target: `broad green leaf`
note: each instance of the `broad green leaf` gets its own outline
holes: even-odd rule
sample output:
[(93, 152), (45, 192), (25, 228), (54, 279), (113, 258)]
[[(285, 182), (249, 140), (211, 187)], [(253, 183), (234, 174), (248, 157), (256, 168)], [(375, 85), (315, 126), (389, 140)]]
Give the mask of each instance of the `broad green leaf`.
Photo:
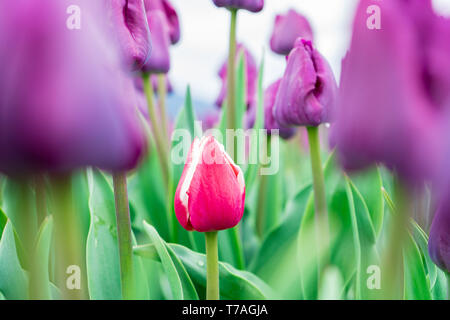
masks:
[[(271, 288), (259, 278), (250, 272), (242, 271), (236, 269), (227, 263), (219, 262), (220, 292), (221, 299), (246, 300), (275, 299), (277, 297)], [(182, 262), (194, 283), (198, 289), (198, 292), (204, 294), (206, 291), (206, 256), (192, 251), (189, 249), (176, 244), (169, 244), (176, 255)]]
[(410, 235), (408, 233), (408, 236), (405, 247), (403, 251), (404, 271), (404, 291), (405, 299), (410, 300), (432, 300), (429, 283), (426, 275), (425, 268), (419, 248)]
[[(160, 237), (154, 227), (144, 222), (144, 228), (151, 240), (153, 247), (157, 254), (162, 264), (168, 278), (172, 295), (172, 299), (179, 300), (187, 300), (198, 299), (198, 296), (186, 270), (173, 252)], [(154, 255), (153, 248), (152, 251)]]
[[(53, 224), (53, 220), (51, 216), (48, 216), (43, 222), (40, 228), (38, 233), (34, 250), (34, 259), (32, 265), (34, 276), (30, 281), (30, 287), (39, 288), (39, 296), (34, 297), (36, 298), (48, 300), (52, 298), (51, 285), (49, 277), (49, 263), (50, 253), (52, 238)], [(37, 282), (32, 284), (32, 280)]]
[(0, 292), (0, 300), (6, 300), (5, 296)]
[(90, 297), (94, 300), (101, 300), (122, 299), (120, 273), (119, 253), (117, 239), (117, 233), (115, 227), (115, 206), (112, 188), (104, 177), (102, 173), (96, 170), (88, 171), (88, 177), (90, 193), (89, 200), (89, 205), (91, 217), (91, 223), (87, 241), (87, 260), (88, 284)]
[(436, 284), (437, 278), (438, 269), (434, 263), (429, 255), (428, 248), (428, 237), (424, 231), (421, 228), (415, 221), (411, 219), (410, 221), (412, 225), (412, 233), (414, 240), (418, 246), (425, 261), (425, 265), (428, 275), (429, 285), (432, 290)]
[(450, 290), (450, 288), (448, 284), (448, 278), (447, 280), (448, 275), (445, 274), (442, 270), (438, 269), (437, 270), (437, 275), (435, 284), (433, 288), (432, 289), (432, 296), (434, 300), (447, 300), (449, 295), (448, 290)]
[[(380, 170), (377, 166), (359, 174), (350, 176), (352, 183), (361, 195), (364, 201), (370, 216), (369, 217), (370, 221), (364, 222), (367, 226), (367, 228), (374, 229), (376, 239), (379, 235), (383, 225), (384, 209), (384, 205), (382, 189), (383, 185)], [(366, 230), (370, 233), (373, 231)]]
[(0, 236), (3, 232), (4, 228), (5, 227), (8, 220), (7, 216), (5, 214), (2, 210), (1, 208), (0, 210)]
[(12, 224), (9, 219), (3, 231), (3, 233), (0, 242), (0, 290), (7, 299), (28, 299), (28, 282), (26, 273), (22, 268), (19, 261), (16, 250), (16, 246), (14, 232)]

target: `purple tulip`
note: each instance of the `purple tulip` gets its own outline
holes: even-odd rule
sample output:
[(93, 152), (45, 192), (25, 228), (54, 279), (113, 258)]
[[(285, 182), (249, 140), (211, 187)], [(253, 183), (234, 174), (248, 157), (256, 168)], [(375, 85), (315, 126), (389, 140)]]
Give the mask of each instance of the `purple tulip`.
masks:
[(332, 128), (332, 144), (336, 145), (341, 163), (347, 169), (360, 169), (372, 164), (380, 162), (397, 171), (400, 176), (409, 182), (420, 182), (432, 176), (439, 158), (439, 113), (445, 103), (450, 101), (450, 45), (446, 40), (450, 35), (450, 21), (437, 16), (432, 10), (431, 1), (381, 1), (377, 3), (382, 13), (381, 30), (368, 29), (366, 8), (373, 2), (366, 0), (360, 3), (353, 26), (353, 36), (350, 50), (343, 62), (336, 124)]
[(332, 71), (328, 63), (317, 50), (314, 49), (310, 41), (299, 38), (295, 43), (294, 48), (289, 55), (287, 59), (287, 66), (279, 88), (275, 102), (273, 114), (276, 121), (283, 126), (317, 126), (325, 122), (329, 121), (336, 102), (337, 85)]
[(125, 59), (127, 67), (134, 71), (140, 69), (148, 59), (150, 54), (151, 48), (150, 34), (143, 0), (108, 0), (104, 3), (107, 7), (108, 12), (110, 12), (112, 23)]
[(72, 30), (66, 27), (66, 8), (74, 2), (67, 0), (16, 0), (12, 2), (0, 2), (0, 67), (2, 71), (0, 75), (0, 150), (0, 171), (10, 174), (25, 174), (37, 171), (64, 171), (86, 166), (96, 166), (112, 171), (129, 169), (135, 166), (144, 149), (145, 141), (133, 106), (129, 105), (127, 90), (132, 84), (131, 78), (123, 74), (121, 60), (114, 39), (105, 32), (106, 21), (102, 20), (99, 6), (94, 1), (80, 0), (76, 2), (82, 13), (81, 28)]
[(264, 0), (213, 0), (214, 4), (219, 7), (224, 7), (236, 9), (244, 9), (253, 12), (258, 12), (262, 10), (264, 6)]
[(147, 61), (142, 69), (144, 72), (153, 73), (167, 73), (170, 68), (170, 60), (169, 49), (170, 43), (169, 30), (169, 26), (163, 12), (159, 10), (147, 10), (147, 16), (150, 30), (152, 38), (152, 53), (150, 57)]
[(169, 34), (172, 44), (178, 43), (180, 39), (180, 28), (179, 19), (176, 11), (168, 0), (144, 0), (147, 11), (159, 10), (164, 13), (168, 23), (169, 29)]
[[(246, 63), (246, 98), (247, 108), (255, 104), (257, 85), (258, 72), (258, 68), (253, 57), (247, 48), (242, 44), (238, 44), (236, 52), (236, 62), (241, 56), (243, 51)], [(216, 101), (216, 105), (220, 107), (223, 105), (224, 101), (227, 96), (227, 68), (228, 62), (225, 62), (220, 69), (218, 73), (222, 81), (222, 85), (221, 90), (218, 97)]]
[(300, 37), (306, 40), (313, 41), (313, 33), (310, 25), (307, 19), (291, 8), (285, 15), (276, 15), (274, 27), (270, 42), (271, 50), (278, 54), (288, 55), (294, 46), (296, 39)]
[(450, 205), (449, 196), (447, 193), (446, 197), (439, 207), (434, 217), (430, 231), (429, 244), (428, 242), (429, 252), (430, 256), (437, 266), (438, 266), (443, 270), (450, 273)]
[[(281, 78), (273, 83), (265, 90), (264, 95), (264, 127), (270, 135), (270, 131), (278, 129), (280, 137), (284, 139), (288, 139), (294, 136), (297, 128), (293, 127), (283, 127), (279, 125), (276, 121), (273, 116), (273, 107), (275, 102), (276, 96), (278, 92), (281, 81)], [(248, 110), (246, 122), (247, 122), (247, 127), (249, 128), (253, 127), (255, 122), (257, 109), (256, 104)]]

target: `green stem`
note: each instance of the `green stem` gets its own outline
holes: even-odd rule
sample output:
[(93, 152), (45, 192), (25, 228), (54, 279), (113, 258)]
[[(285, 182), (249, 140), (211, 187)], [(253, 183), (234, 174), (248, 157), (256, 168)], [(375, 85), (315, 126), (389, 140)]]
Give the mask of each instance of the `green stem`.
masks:
[(393, 213), (391, 222), (388, 229), (387, 248), (382, 261), (382, 270), (383, 275), (382, 288), (384, 292), (384, 299), (403, 299), (403, 246), (407, 235), (408, 217), (410, 216), (411, 208), (411, 203), (408, 188), (395, 178), (394, 180), (396, 209)]
[(47, 215), (46, 195), (45, 176), (42, 174), (37, 174), (34, 179), (34, 183), (36, 202), (36, 210), (38, 222), (38, 226), (40, 226), (46, 217)]
[[(80, 221), (74, 209), (71, 180), (71, 174), (62, 174), (60, 175), (55, 175), (51, 177), (52, 190), (54, 202), (54, 211), (55, 231), (57, 252), (56, 256), (57, 260), (57, 278), (63, 299), (72, 300), (78, 300), (87, 298), (87, 291), (85, 285), (85, 281), (82, 280), (86, 274), (84, 268), (83, 252), (81, 240)], [(69, 286), (69, 274), (66, 273), (69, 266), (77, 266), (81, 271), (80, 287), (76, 287), (77, 279), (71, 284), (74, 286)]]
[[(265, 202), (267, 190), (268, 179), (266, 175), (260, 175), (260, 181), (258, 193), (258, 197), (256, 213), (256, 229), (259, 237), (262, 238), (264, 234), (265, 224), (266, 223), (265, 214), (266, 202)], [(262, 154), (268, 156), (271, 152), (271, 136), (267, 136), (267, 146), (261, 146), (261, 148), (267, 147), (263, 151), (262, 149)], [(262, 158), (263, 166), (267, 167), (267, 163), (268, 161), (266, 157), (264, 160)]]
[(218, 232), (216, 231), (214, 232), (205, 232), (206, 244), (206, 248), (207, 270), (207, 287), (206, 300), (220, 300), (219, 281), (219, 275), (218, 252)]
[(123, 299), (128, 300), (133, 299), (134, 285), (132, 239), (131, 221), (130, 220), (129, 204), (127, 192), (127, 180), (125, 172), (113, 173), (113, 179), (117, 228), (119, 248), (122, 293)]
[(313, 184), (315, 211), (315, 219), (316, 237), (319, 256), (324, 257), (323, 259), (319, 259), (319, 286), (320, 284), (320, 275), (322, 264), (327, 265), (329, 257), (328, 251), (329, 243), (329, 237), (328, 239), (329, 232), (327, 206), (325, 188), (325, 184), (320, 151), (319, 127), (307, 127), (308, 139), (309, 140), (311, 164)]
[(168, 136), (168, 125), (166, 107), (166, 96), (167, 92), (166, 83), (166, 75), (164, 74), (158, 74), (158, 99), (161, 116), (161, 117), (163, 136), (164, 137), (166, 142), (169, 141)]
[(168, 184), (169, 174), (168, 160), (168, 155), (167, 146), (165, 142), (158, 123), (155, 110), (154, 101), (154, 95), (153, 88), (150, 81), (150, 75), (145, 73), (143, 75), (144, 90), (146, 95), (148, 108), (149, 117), (151, 123), (156, 145), (161, 166), (162, 170), (163, 177), (167, 188)]
[(237, 9), (230, 9), (231, 17), (230, 27), (229, 44), (229, 51), (227, 71), (227, 101), (228, 107), (227, 122), (227, 129), (235, 129), (236, 121), (236, 82), (236, 68), (235, 64), (236, 48), (236, 37), (237, 15)]

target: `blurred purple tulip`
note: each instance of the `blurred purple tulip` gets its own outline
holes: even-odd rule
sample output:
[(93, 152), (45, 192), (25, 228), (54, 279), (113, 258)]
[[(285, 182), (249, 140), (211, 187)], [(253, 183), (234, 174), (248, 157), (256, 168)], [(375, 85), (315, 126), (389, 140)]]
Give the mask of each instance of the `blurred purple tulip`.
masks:
[(219, 7), (224, 7), (236, 9), (244, 9), (253, 12), (258, 12), (262, 10), (264, 6), (264, 0), (213, 0), (214, 4)]
[(276, 121), (283, 126), (317, 126), (330, 120), (336, 102), (337, 84), (332, 71), (328, 63), (316, 49), (314, 49), (310, 41), (299, 38), (295, 43), (294, 48), (288, 56), (286, 69), (279, 88), (275, 102), (273, 114)]
[(429, 248), (429, 253), (431, 258), (437, 266), (439, 266), (443, 271), (450, 272), (450, 199), (450, 195), (446, 194), (435, 215), (431, 226), (428, 246)]
[(331, 141), (337, 147), (340, 160), (346, 169), (360, 169), (375, 163), (380, 162), (397, 171), (402, 178), (414, 183), (432, 178), (439, 156), (439, 113), (450, 100), (450, 44), (446, 40), (450, 35), (450, 20), (437, 16), (432, 10), (431, 2), (427, 0), (401, 1), (380, 1), (377, 5), (381, 7), (382, 17), (381, 30), (367, 28), (367, 7), (373, 2), (364, 0), (359, 5), (353, 27), (353, 36), (350, 50), (343, 62), (336, 124), (332, 128)]
[(152, 38), (152, 52), (150, 57), (147, 61), (142, 69), (144, 72), (153, 73), (167, 73), (170, 68), (170, 60), (169, 49), (170, 43), (169, 30), (169, 26), (163, 12), (159, 10), (147, 10), (147, 16), (150, 30)]
[(274, 27), (270, 42), (270, 47), (275, 53), (283, 55), (288, 55), (294, 46), (296, 39), (300, 37), (306, 40), (313, 41), (313, 33), (310, 24), (306, 18), (291, 8), (285, 15), (276, 15)]
[[(264, 127), (270, 135), (270, 131), (278, 129), (279, 131), (279, 136), (284, 139), (288, 139), (294, 136), (296, 132), (297, 128), (293, 127), (283, 127), (279, 125), (276, 121), (273, 116), (273, 108), (278, 90), (281, 82), (281, 78), (273, 83), (265, 90), (264, 95)], [(247, 122), (247, 128), (252, 128), (255, 122), (257, 109), (256, 104), (248, 110), (246, 122)]]
[(169, 29), (169, 34), (172, 45), (178, 43), (180, 39), (180, 28), (179, 19), (176, 11), (168, 0), (144, 0), (147, 12), (155, 10), (159, 10), (164, 13), (168, 23)]
[(73, 0), (16, 0), (12, 2), (0, 2), (0, 99), (0, 157), (0, 171), (10, 174), (25, 174), (37, 171), (64, 171), (85, 166), (95, 166), (114, 171), (133, 168), (144, 150), (145, 142), (140, 125), (136, 119), (136, 110), (128, 101), (128, 89), (133, 85), (131, 78), (123, 74), (119, 50), (113, 37), (107, 33), (98, 2), (83, 0), (75, 1), (82, 13), (81, 28), (72, 30), (66, 27), (66, 8), (73, 4)]
[[(246, 97), (247, 107), (251, 106), (255, 103), (257, 86), (258, 68), (253, 57), (247, 48), (243, 44), (238, 44), (236, 52), (236, 59), (237, 63), (243, 51), (245, 57), (246, 65), (246, 90), (247, 88)], [(222, 66), (219, 71), (219, 75), (222, 81), (222, 85), (221, 90), (218, 97), (216, 101), (216, 105), (220, 107), (223, 105), (224, 101), (227, 96), (227, 68), (228, 62), (226, 61)]]
[(105, 4), (110, 15), (112, 24), (120, 46), (124, 55), (126, 66), (134, 71), (140, 69), (148, 59), (150, 54), (151, 48), (150, 33), (145, 9), (143, 0), (106, 0)]

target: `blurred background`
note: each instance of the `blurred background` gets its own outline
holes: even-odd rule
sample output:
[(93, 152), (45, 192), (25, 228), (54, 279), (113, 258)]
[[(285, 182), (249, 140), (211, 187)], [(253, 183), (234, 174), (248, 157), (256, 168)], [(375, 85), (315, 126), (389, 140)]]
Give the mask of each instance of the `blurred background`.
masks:
[[(197, 112), (201, 114), (208, 108), (214, 107), (214, 102), (220, 90), (220, 80), (217, 74), (220, 67), (227, 57), (228, 48), (229, 16), (228, 11), (217, 9), (210, 0), (172, 0), (173, 4), (179, 13), (182, 33), (180, 43), (171, 49), (171, 71), (169, 75), (175, 90), (169, 101), (172, 116), (183, 102), (186, 85), (190, 85)], [(244, 10), (239, 11), (238, 24), (238, 41), (244, 43), (249, 49), (255, 58), (258, 66), (264, 54), (265, 61), (264, 88), (283, 74), (285, 65), (284, 57), (274, 54), (269, 47), (269, 41), (276, 14), (285, 13), (288, 9), (293, 8), (308, 18), (313, 28), (316, 48), (329, 60), (337, 79), (339, 79), (341, 61), (349, 45), (352, 21), (358, 0), (266, 0), (264, 10), (260, 13), (254, 14)], [(436, 10), (444, 15), (450, 15), (450, 0), (433, 0)]]

